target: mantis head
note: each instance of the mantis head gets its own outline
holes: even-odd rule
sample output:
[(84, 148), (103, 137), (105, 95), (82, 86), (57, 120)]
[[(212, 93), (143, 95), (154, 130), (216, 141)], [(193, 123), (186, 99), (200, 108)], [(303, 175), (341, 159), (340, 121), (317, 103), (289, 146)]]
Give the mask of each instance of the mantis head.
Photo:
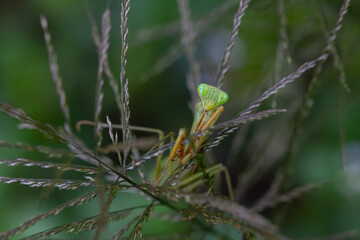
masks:
[(224, 104), (228, 101), (228, 94), (221, 90), (213, 86), (208, 85), (204, 83), (203, 83), (198, 86), (198, 93), (200, 98), (202, 102), (202, 104), (206, 111), (210, 111)]

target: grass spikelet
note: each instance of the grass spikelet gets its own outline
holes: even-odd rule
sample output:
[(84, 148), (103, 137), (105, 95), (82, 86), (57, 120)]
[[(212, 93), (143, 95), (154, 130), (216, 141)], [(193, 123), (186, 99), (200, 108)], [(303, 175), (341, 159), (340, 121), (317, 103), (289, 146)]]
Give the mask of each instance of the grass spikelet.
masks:
[(109, 128), (109, 135), (112, 142), (114, 148), (117, 154), (120, 165), (122, 165), (122, 160), (120, 152), (118, 146), (118, 135), (116, 134), (114, 138), (114, 136), (112, 126), (112, 124), (108, 116), (106, 116), (107, 121)]
[(52, 168), (63, 171), (74, 171), (83, 173), (88, 174), (96, 174), (98, 170), (96, 169), (98, 168), (91, 167), (87, 167), (76, 165), (63, 164), (47, 162), (40, 162), (22, 158), (19, 158), (15, 160), (0, 159), (0, 165), (5, 164), (9, 166), (17, 166), (21, 165), (26, 167), (30, 167), (35, 166), (48, 169), (48, 168)]
[(179, 10), (180, 14), (180, 18), (182, 33), (182, 43), (184, 47), (187, 59), (189, 63), (189, 70), (187, 74), (187, 79), (186, 84), (191, 95), (191, 101), (189, 105), (192, 110), (195, 105), (198, 97), (197, 87), (200, 83), (201, 76), (200, 75), (200, 65), (196, 59), (194, 54), (195, 52), (195, 48), (194, 44), (195, 36), (194, 32), (192, 28), (193, 24), (192, 25), (191, 15), (189, 7), (189, 0), (177, 0)]
[(276, 93), (282, 88), (286, 86), (298, 78), (303, 74), (310, 69), (314, 68), (318, 63), (327, 59), (329, 55), (330, 54), (324, 53), (319, 57), (311, 61), (307, 62), (306, 62), (300, 66), (297, 70), (282, 79), (267, 90), (259, 97), (249, 105), (250, 106), (238, 114), (238, 116), (243, 116), (248, 114), (252, 112), (252, 111), (260, 106), (262, 102), (271, 96)]
[(203, 217), (204, 220), (210, 223), (214, 224), (225, 223), (230, 224), (235, 228), (242, 233), (242, 239), (255, 239), (254, 237), (250, 238), (246, 238), (246, 236), (253, 236), (253, 233), (255, 233), (265, 238), (265, 239), (278, 240), (289, 240), (288, 238), (284, 237), (277, 233), (269, 232), (260, 228), (261, 229), (254, 228), (246, 223), (242, 222), (235, 218), (231, 217), (224, 216), (221, 212), (200, 211), (193, 213), (199, 215)]
[(36, 151), (43, 154), (47, 155), (47, 157), (52, 158), (59, 158), (65, 156), (69, 156), (73, 155), (73, 153), (69, 151), (63, 149), (59, 149), (53, 148), (46, 146), (39, 146), (41, 145), (33, 146), (25, 143), (19, 142), (11, 143), (4, 141), (0, 140), (0, 147), (13, 148), (17, 148), (22, 149), (22, 150), (31, 152)]
[(22, 123), (18, 127), (21, 128), (33, 129), (41, 133), (45, 136), (52, 140), (60, 142), (64, 142), (64, 140), (52, 126), (48, 124), (38, 121), (28, 116), (22, 109), (16, 108), (9, 104), (0, 102), (0, 110), (11, 117), (16, 119)]
[[(239, 126), (239, 125), (249, 123), (253, 121), (260, 120), (269, 117), (278, 113), (282, 113), (287, 111), (284, 109), (270, 109), (272, 110), (268, 110), (253, 114), (240, 116), (228, 121), (221, 123), (217, 124), (211, 128), (207, 132), (211, 134), (209, 138), (204, 145), (204, 150), (208, 151), (209, 150), (220, 144), (221, 141), (232, 132), (236, 130)], [(204, 134), (200, 132), (199, 133), (195, 135), (199, 135)]]
[(62, 190), (74, 190), (79, 188), (80, 187), (85, 187), (94, 186), (96, 185), (92, 182), (83, 181), (75, 180), (60, 180), (54, 181), (51, 179), (40, 179), (20, 178), (0, 177), (0, 182), (2, 182), (6, 184), (15, 183), (19, 183), (22, 185), (26, 185), (30, 187), (43, 187), (54, 186), (59, 189)]
[(152, 211), (154, 206), (154, 202), (152, 202), (144, 211), (143, 213), (134, 227), (133, 231), (131, 232), (130, 239), (133, 240), (140, 239), (142, 238), (142, 234), (143, 230), (142, 225), (144, 221), (148, 220), (149, 217), (151, 212)]
[(250, 226), (255, 229), (260, 229), (269, 233), (276, 233), (277, 229), (275, 226), (266, 219), (260, 215), (252, 212), (248, 209), (231, 201), (226, 200), (219, 198), (205, 195), (207, 194), (202, 194), (186, 193), (172, 189), (168, 188), (154, 187), (149, 188), (155, 195), (159, 194), (164, 195), (171, 200), (177, 201), (182, 200), (194, 206), (199, 205), (205, 205), (227, 213), (241, 221), (248, 226)]
[(270, 109), (272, 110), (267, 110), (253, 114), (242, 116), (226, 121), (222, 123), (217, 124), (211, 129), (218, 130), (223, 129), (229, 127), (233, 127), (238, 126), (241, 124), (245, 124), (256, 120), (260, 120), (277, 114), (278, 113), (282, 113), (286, 112), (286, 109)]
[(128, 30), (127, 24), (128, 18), (128, 14), (130, 10), (130, 0), (124, 0), (121, 5), (121, 24), (120, 26), (122, 43), (121, 62), (120, 78), (121, 94), (121, 102), (122, 108), (121, 115), (123, 130), (123, 142), (125, 146), (123, 157), (123, 161), (122, 166), (126, 166), (126, 162), (129, 149), (130, 133), (129, 124), (130, 116), (129, 101), (128, 80), (125, 74), (125, 70), (127, 61), (126, 56), (128, 48), (127, 40)]
[[(78, 233), (91, 230), (96, 228), (98, 225), (100, 221), (101, 216), (97, 215), (97, 216), (90, 217), (80, 221), (78, 221), (68, 224), (57, 227), (26, 237), (24, 240), (36, 240), (45, 237), (50, 237), (65, 231), (68, 233)], [(123, 219), (129, 216), (131, 212), (131, 210), (120, 210), (114, 212), (108, 213), (105, 217), (104, 222), (108, 223), (114, 221), (118, 221)]]
[(239, 27), (246, 10), (248, 7), (248, 5), (251, 0), (240, 0), (238, 9), (234, 16), (233, 27), (228, 43), (218, 69), (216, 81), (215, 85), (220, 89), (222, 85), (226, 75), (230, 68), (230, 60), (232, 49), (235, 43), (235, 41), (239, 31)]
[(112, 240), (119, 240), (120, 238), (131, 226), (132, 225), (136, 222), (137, 222), (140, 217), (136, 217), (134, 218), (127, 224), (122, 228), (113, 236)]
[[(121, 98), (119, 92), (119, 86), (114, 76), (113, 75), (109, 65), (108, 59), (108, 55), (106, 54), (105, 58), (104, 65), (103, 64), (105, 74), (109, 80), (109, 84), (113, 92), (119, 111), (121, 112)], [(87, 11), (92, 27), (92, 36), (95, 44), (97, 48), (98, 52), (101, 52), (102, 37), (100, 35), (99, 30), (92, 13), (87, 4)], [(108, 35), (110, 34), (111, 26), (110, 15), (110, 11), (109, 13), (109, 21), (106, 22), (106, 27), (107, 31), (106, 32), (108, 31)]]
[(109, 48), (109, 36), (111, 28), (110, 21), (110, 10), (111, 9), (107, 8), (104, 13), (102, 17), (102, 28), (101, 41), (100, 45), (98, 49), (99, 60), (98, 67), (98, 71), (96, 88), (95, 107), (95, 134), (97, 146), (98, 148), (101, 144), (102, 134), (102, 129), (100, 123), (100, 117), (102, 108), (102, 104), (104, 95), (102, 89), (104, 82), (103, 76), (104, 66), (107, 59), (107, 52)]
[(67, 202), (52, 209), (41, 214), (39, 214), (24, 222), (17, 227), (9, 231), (1, 233), (0, 235), (0, 239), (7, 239), (12, 237), (23, 232), (24, 231), (28, 228), (32, 226), (39, 221), (58, 214), (68, 207), (77, 206), (79, 206), (85, 203), (90, 201), (96, 197), (98, 193), (97, 191), (93, 191), (93, 192), (86, 194), (74, 199)]
[(54, 51), (54, 48), (51, 41), (51, 36), (48, 29), (48, 23), (46, 18), (43, 14), (40, 17), (40, 22), (44, 32), (44, 37), (48, 53), (49, 62), (49, 66), (52, 78), (54, 83), (56, 87), (56, 89), (59, 99), (60, 107), (64, 115), (67, 126), (70, 126), (70, 113), (62, 83), (62, 79), (60, 76), (59, 72), (59, 68), (57, 60), (57, 56)]

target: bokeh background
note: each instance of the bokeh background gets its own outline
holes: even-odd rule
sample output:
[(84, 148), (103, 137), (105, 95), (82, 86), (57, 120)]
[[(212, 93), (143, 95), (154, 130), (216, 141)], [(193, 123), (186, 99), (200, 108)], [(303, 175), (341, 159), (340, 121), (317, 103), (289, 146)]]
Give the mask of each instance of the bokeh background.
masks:
[[(333, 57), (326, 62), (315, 89), (311, 109), (295, 142), (294, 159), (289, 185), (296, 186), (327, 181), (326, 185), (309, 193), (287, 205), (280, 217), (272, 211), (265, 214), (278, 222), (283, 233), (294, 238), (305, 238), (332, 234), (360, 228), (360, 68), (360, 5), (358, 1), (352, 1), (336, 41), (336, 47), (351, 91), (347, 92), (339, 79), (341, 74), (333, 64)], [(72, 123), (85, 119), (93, 119), (98, 58), (91, 34), (91, 26), (84, 1), (56, 0), (17, 1), (1, 0), (0, 5), (0, 100), (21, 108), (34, 117), (55, 126), (61, 126), (64, 119), (59, 108), (58, 100), (48, 67), (48, 59), (39, 18), (42, 13), (47, 17), (54, 47), (57, 54), (64, 87), (70, 107)], [(274, 73), (280, 26), (277, 1), (273, 0), (251, 2), (242, 23), (232, 57), (232, 68), (223, 86), (230, 96), (230, 100), (220, 121), (229, 119), (243, 109), (263, 91), (302, 64), (319, 56), (326, 42), (327, 36), (337, 17), (342, 1), (328, 0), (295, 0), (285, 1), (285, 15), (287, 20), (288, 50), (286, 57), (291, 56), (291, 62), (284, 61), (279, 72)], [(180, 45), (179, 15), (176, 1), (162, 0), (132, 0), (129, 18), (129, 44), (127, 74), (129, 78), (131, 124), (162, 129), (166, 132), (175, 131), (181, 127), (191, 127), (192, 113), (188, 106), (190, 95), (186, 86), (186, 75), (188, 64), (182, 52), (173, 62), (166, 56)], [(276, 159), (274, 166), (281, 166), (281, 161), (305, 91), (313, 72), (309, 71), (294, 83), (281, 90), (277, 96), (267, 101), (264, 108), (269, 108), (275, 101), (278, 107), (288, 109), (287, 113), (254, 123), (247, 127), (243, 145), (239, 148), (230, 165), (234, 183), (252, 157), (263, 152), (264, 159)], [(68, 200), (86, 190), (75, 192), (56, 191), (43, 203), (40, 198), (42, 189), (32, 189), (16, 184), (4, 184), (0, 183), (0, 232), (13, 228), (34, 215)], [(217, 65), (221, 59), (232, 25), (233, 15), (239, 2), (234, 0), (231, 7), (205, 28), (201, 28), (201, 33), (196, 42), (196, 56), (201, 65), (202, 81), (212, 84), (216, 76)], [(10, 142), (18, 141), (33, 144), (53, 145), (39, 135), (30, 131), (17, 129), (17, 122), (0, 113), (0, 139)], [(120, 1), (110, 1), (112, 28), (110, 40), (109, 59), (114, 75), (119, 77), (121, 44), (120, 33)], [(24, 235), (99, 213), (95, 200), (90, 206), (71, 209), (51, 219), (37, 224)], [(30, 168), (0, 166), (0, 176), (44, 178), (54, 176), (51, 172)], [(243, 197), (242, 204), (249, 205), (265, 191), (276, 167), (271, 167)], [(197, 21), (221, 5), (223, 1), (215, 0), (190, 1), (192, 17)], [(106, 83), (103, 116), (109, 115), (113, 123), (119, 123), (119, 114), (110, 88)], [(0, 158), (12, 158), (25, 157), (41, 161), (44, 156), (15, 149), (0, 148)], [(232, 136), (214, 151), (214, 157), (221, 162), (227, 160)], [(124, 194), (119, 200), (122, 207), (145, 203), (144, 199), (135, 194)], [(90, 8), (99, 23), (108, 1), (89, 1)], [(92, 128), (86, 126), (79, 135), (90, 147), (94, 145)], [(145, 231), (163, 231), (157, 222), (145, 226)], [(273, 133), (277, 142), (265, 151), (266, 141)], [(161, 61), (172, 64), (158, 72), (154, 71)], [(167, 226), (168, 233), (177, 230)]]

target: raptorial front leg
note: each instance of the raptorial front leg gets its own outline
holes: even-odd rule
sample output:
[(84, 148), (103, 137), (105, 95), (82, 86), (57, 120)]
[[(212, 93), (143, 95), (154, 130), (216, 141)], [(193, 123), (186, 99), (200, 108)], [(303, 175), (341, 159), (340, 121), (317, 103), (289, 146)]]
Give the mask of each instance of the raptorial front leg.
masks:
[(173, 162), (176, 156), (181, 157), (184, 151), (185, 145), (180, 143), (186, 138), (186, 130), (185, 128), (181, 128), (179, 131), (178, 136), (175, 142), (175, 144), (169, 156), (169, 160)]
[(155, 180), (155, 185), (158, 185), (160, 181), (164, 176), (166, 172), (168, 163), (171, 162), (171, 171), (173, 170), (172, 168), (175, 157), (179, 157), (180, 159), (184, 153), (185, 145), (180, 143), (186, 138), (186, 130), (185, 128), (181, 128), (179, 131), (177, 139), (176, 138), (175, 144), (171, 151), (169, 156), (166, 162), (163, 170), (161, 176), (158, 176), (159, 171), (158, 171), (161, 167), (161, 162), (157, 162), (156, 167), (156, 171), (157, 169), (155, 176), (156, 182)]

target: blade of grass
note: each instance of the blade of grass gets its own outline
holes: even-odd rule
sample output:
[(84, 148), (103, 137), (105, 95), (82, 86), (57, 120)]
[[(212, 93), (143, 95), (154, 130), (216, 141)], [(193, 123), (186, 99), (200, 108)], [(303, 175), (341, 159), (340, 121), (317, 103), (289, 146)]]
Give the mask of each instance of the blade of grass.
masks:
[(104, 95), (102, 89), (104, 82), (103, 76), (104, 68), (105, 63), (107, 58), (107, 52), (109, 48), (109, 36), (111, 28), (110, 21), (110, 11), (109, 6), (105, 11), (102, 17), (102, 30), (101, 41), (100, 45), (98, 49), (99, 60), (98, 65), (98, 70), (96, 87), (95, 108), (95, 114), (94, 118), (95, 124), (95, 132), (94, 130), (95, 136), (96, 148), (100, 146), (102, 141), (102, 129), (100, 123), (100, 117), (102, 109), (102, 104)]
[(128, 32), (127, 22), (128, 20), (128, 14), (130, 10), (130, 0), (124, 0), (121, 5), (121, 24), (120, 26), (122, 43), (121, 60), (120, 80), (121, 92), (121, 104), (122, 106), (121, 117), (123, 128), (123, 142), (125, 146), (121, 166), (125, 167), (126, 165), (129, 150), (130, 132), (129, 125), (130, 115), (129, 102), (128, 79), (125, 75), (125, 71), (127, 60), (126, 56), (128, 48), (127, 38)]
[(217, 76), (215, 86), (219, 88), (221, 88), (226, 75), (230, 68), (230, 60), (232, 49), (235, 43), (235, 41), (239, 31), (239, 27), (241, 23), (242, 19), (245, 14), (245, 12), (248, 7), (248, 5), (251, 0), (240, 0), (238, 9), (234, 16), (233, 24), (233, 28), (229, 38), (227, 46), (223, 55), (223, 57), (218, 68)]
[(65, 123), (69, 128), (70, 126), (70, 113), (66, 98), (66, 96), (63, 88), (62, 79), (60, 76), (59, 72), (59, 68), (57, 60), (57, 56), (54, 51), (54, 48), (51, 41), (51, 37), (50, 33), (48, 29), (48, 23), (46, 18), (45, 15), (41, 15), (40, 18), (40, 22), (44, 32), (44, 37), (48, 53), (49, 61), (49, 66), (52, 78), (54, 83), (56, 87), (56, 91), (58, 95), (59, 99), (60, 107), (62, 111), (65, 118)]

